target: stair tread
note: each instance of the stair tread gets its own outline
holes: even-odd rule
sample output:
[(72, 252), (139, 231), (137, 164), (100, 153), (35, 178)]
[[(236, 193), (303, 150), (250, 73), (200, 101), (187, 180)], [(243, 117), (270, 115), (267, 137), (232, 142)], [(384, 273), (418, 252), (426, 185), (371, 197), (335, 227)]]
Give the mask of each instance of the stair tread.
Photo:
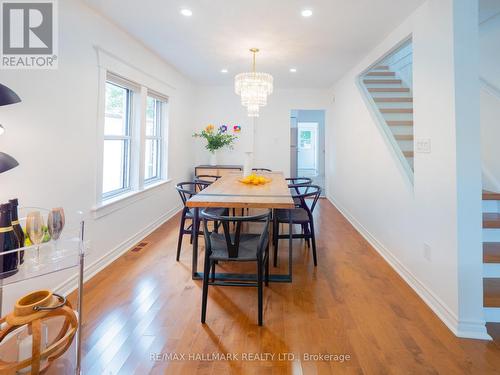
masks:
[(374, 71), (367, 73), (366, 76), (395, 76), (395, 72), (389, 71)]
[(368, 88), (368, 91), (371, 92), (410, 92), (410, 90), (409, 88), (401, 87), (389, 87), (385, 88)]
[(364, 79), (363, 83), (364, 82), (366, 84), (402, 84), (402, 80), (400, 79)]
[(413, 120), (389, 120), (385, 122), (390, 126), (413, 126)]
[(385, 65), (378, 65), (380, 66), (376, 66), (372, 69), (377, 70), (388, 70), (389, 68), (389, 66)]
[(383, 113), (413, 113), (413, 108), (380, 108), (380, 112)]
[(483, 303), (484, 307), (500, 307), (500, 278), (483, 278)]
[(399, 97), (401, 98), (395, 97), (375, 97), (377, 98), (373, 98), (375, 102), (413, 102), (413, 97)]
[(482, 200), (500, 200), (500, 193), (490, 192), (492, 191), (483, 190)]
[(483, 213), (483, 228), (500, 228), (500, 213)]
[(414, 157), (414, 151), (403, 151), (403, 155), (406, 157)]
[(399, 141), (412, 141), (414, 140), (414, 136), (412, 135), (411, 135), (398, 134), (394, 135), (395, 139)]
[(500, 263), (500, 243), (498, 242), (487, 242), (483, 243), (483, 263)]

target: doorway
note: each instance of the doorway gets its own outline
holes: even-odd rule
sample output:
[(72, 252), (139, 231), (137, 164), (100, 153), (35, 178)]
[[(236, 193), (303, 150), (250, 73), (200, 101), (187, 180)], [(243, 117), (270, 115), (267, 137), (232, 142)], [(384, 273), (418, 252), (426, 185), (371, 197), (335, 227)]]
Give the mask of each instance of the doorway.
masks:
[(297, 150), (298, 154), (297, 160), (298, 164), (298, 174), (303, 176), (305, 174), (313, 176), (318, 176), (318, 123), (308, 122), (297, 122), (298, 136)]
[(290, 154), (291, 176), (296, 177), (308, 177), (312, 179), (314, 184), (319, 185), (322, 189), (324, 194), (324, 184), (325, 180), (324, 171), (325, 141), (324, 143), (325, 114), (325, 110), (292, 110), (290, 122), (291, 126), (291, 137)]

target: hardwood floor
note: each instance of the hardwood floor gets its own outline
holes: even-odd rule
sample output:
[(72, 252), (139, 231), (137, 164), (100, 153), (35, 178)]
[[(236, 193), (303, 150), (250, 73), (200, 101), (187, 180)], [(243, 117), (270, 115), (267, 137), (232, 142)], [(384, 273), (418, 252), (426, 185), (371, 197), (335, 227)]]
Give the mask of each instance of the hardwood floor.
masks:
[[(87, 283), (85, 289), (84, 329), (83, 338), (85, 374), (335, 374), (498, 374), (500, 367), (500, 349), (492, 342), (456, 338), (407, 285), (353, 228), (327, 200), (321, 200), (316, 212), (319, 266), (314, 269), (310, 252), (301, 241), (294, 241), (294, 279), (292, 284), (271, 284), (264, 292), (264, 327), (257, 327), (257, 291), (253, 288), (231, 287), (210, 287), (206, 326), (200, 325), (201, 282), (190, 280), (191, 246), (186, 235), (180, 262), (175, 261), (178, 221), (177, 216), (145, 239), (151, 244), (138, 252), (129, 252)], [(229, 361), (187, 360), (190, 353), (200, 355), (238, 353), (241, 360), (243, 353), (274, 354), (293, 353), (298, 357), (295, 361), (277, 360)], [(342, 354), (351, 356), (347, 361), (305, 361), (304, 353)], [(150, 359), (154, 353), (186, 355), (186, 360), (171, 361)], [(287, 246), (284, 240), (280, 248), (281, 265), (285, 267)]]

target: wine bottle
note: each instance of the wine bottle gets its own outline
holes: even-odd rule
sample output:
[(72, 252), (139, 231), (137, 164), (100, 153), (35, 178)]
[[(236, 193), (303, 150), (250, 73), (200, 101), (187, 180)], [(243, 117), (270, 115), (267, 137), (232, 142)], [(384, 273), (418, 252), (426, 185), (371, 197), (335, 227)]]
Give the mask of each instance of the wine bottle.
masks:
[[(19, 247), (25, 247), (25, 235), (23, 230), (20, 224), (18, 216), (18, 199), (16, 198), (8, 201), (11, 205), (11, 215), (12, 225), (16, 236), (17, 236)], [(19, 252), (19, 262), (21, 265), (24, 261), (24, 251)]]
[[(0, 252), (5, 252), (19, 248), (19, 243), (12, 226), (11, 213), (11, 203), (0, 204)], [(9, 254), (3, 255), (0, 254), (0, 279), (1, 279), (14, 275), (18, 270), (18, 253), (14, 252)]]

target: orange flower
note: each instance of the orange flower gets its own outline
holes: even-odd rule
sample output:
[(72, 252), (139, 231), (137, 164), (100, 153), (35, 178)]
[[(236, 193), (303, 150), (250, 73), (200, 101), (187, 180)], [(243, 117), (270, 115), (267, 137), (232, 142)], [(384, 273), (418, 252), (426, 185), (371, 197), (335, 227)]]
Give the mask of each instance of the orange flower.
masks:
[(214, 128), (215, 128), (214, 125), (210, 124), (206, 126), (205, 131), (208, 132), (213, 132)]

